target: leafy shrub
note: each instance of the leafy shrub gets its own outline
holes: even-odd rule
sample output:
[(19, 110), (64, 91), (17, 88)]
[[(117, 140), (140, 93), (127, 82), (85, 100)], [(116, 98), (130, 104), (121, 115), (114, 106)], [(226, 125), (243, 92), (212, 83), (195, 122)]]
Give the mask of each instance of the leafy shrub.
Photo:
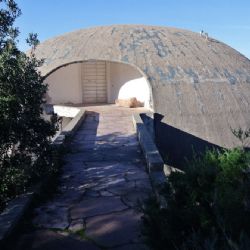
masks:
[(192, 162), (188, 162), (184, 172), (172, 172), (169, 177), (162, 191), (162, 195), (166, 201), (167, 207), (162, 208), (155, 198), (148, 200), (144, 209), (144, 214), (143, 219), (144, 225), (143, 232), (146, 237), (147, 242), (152, 249), (224, 249), (250, 249), (250, 175), (249, 171), (250, 163), (250, 154), (241, 149), (234, 149), (221, 152), (213, 151), (208, 151), (201, 157), (195, 156)]
[(45, 102), (44, 97), (47, 90), (47, 85), (43, 83), (43, 78), (38, 70), (44, 61), (35, 59), (34, 50), (38, 43), (36, 34), (30, 34), (28, 41), (32, 48), (29, 56), (19, 50), (17, 46), (17, 37), (19, 32), (17, 28), (13, 26), (15, 20), (21, 13), (21, 12), (14, 0), (0, 0), (1, 5), (0, 28), (0, 210), (8, 200), (23, 192), (28, 185), (53, 169), (52, 158), (53, 158), (50, 138), (55, 134), (56, 128), (56, 116), (50, 121), (45, 121), (42, 116), (42, 106)]

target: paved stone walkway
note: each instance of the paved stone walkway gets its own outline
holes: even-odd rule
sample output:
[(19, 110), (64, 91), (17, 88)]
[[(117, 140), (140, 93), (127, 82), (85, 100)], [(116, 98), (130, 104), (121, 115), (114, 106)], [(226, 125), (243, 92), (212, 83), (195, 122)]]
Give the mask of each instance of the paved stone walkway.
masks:
[(137, 112), (142, 110), (118, 108), (113, 106), (109, 107), (91, 107), (84, 122), (76, 134), (71, 144), (71, 153), (65, 156), (65, 164), (60, 178), (59, 191), (51, 200), (35, 209), (35, 215), (33, 222), (36, 230), (30, 234), (23, 236), (18, 249), (56, 249), (93, 250), (98, 249), (133, 250), (148, 249), (143, 245), (140, 233), (140, 220), (141, 214), (136, 211), (139, 201), (144, 200), (152, 190), (148, 176), (145, 171), (145, 167), (131, 119), (132, 112)]

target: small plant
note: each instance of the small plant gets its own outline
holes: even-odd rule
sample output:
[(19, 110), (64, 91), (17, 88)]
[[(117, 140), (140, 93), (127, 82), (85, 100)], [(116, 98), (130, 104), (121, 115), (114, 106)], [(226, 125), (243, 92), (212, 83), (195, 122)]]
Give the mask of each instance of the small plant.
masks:
[(220, 152), (216, 151), (208, 151), (201, 157), (195, 156), (193, 160), (187, 163), (186, 167), (183, 172), (172, 172), (168, 179), (162, 192), (162, 195), (166, 201), (168, 207), (162, 208), (156, 199), (152, 198), (148, 201), (144, 209), (143, 223), (144, 222), (143, 232), (146, 238), (148, 245), (153, 249), (188, 249), (192, 250), (209, 249), (250, 249), (250, 242), (249, 238), (250, 234), (250, 176), (249, 172), (250, 160), (250, 154), (239, 148)]

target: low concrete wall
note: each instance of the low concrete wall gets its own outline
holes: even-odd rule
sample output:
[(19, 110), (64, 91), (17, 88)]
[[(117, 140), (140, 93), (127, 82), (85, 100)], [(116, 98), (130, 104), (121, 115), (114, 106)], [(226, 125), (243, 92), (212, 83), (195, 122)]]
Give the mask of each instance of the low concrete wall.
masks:
[(75, 63), (77, 64), (72, 64), (62, 67), (58, 69), (47, 77), (44, 82), (48, 84), (48, 91), (46, 97), (47, 104), (48, 103), (54, 104), (69, 103), (82, 103), (82, 94), (81, 71), (81, 64), (79, 63)]
[(159, 152), (157, 148), (142, 119), (140, 114), (134, 114), (133, 117), (133, 123), (137, 133), (139, 142), (141, 147), (147, 164), (147, 168), (150, 178), (152, 184), (155, 190), (156, 195), (159, 196), (159, 192), (161, 188), (163, 183), (165, 183), (166, 179), (166, 176), (163, 169), (168, 167), (163, 165), (165, 164), (164, 163)]
[(79, 127), (85, 118), (86, 111), (82, 108), (73, 107), (56, 105), (54, 107), (54, 111), (57, 115), (61, 116), (72, 117), (74, 118), (58, 133), (56, 135), (53, 139), (53, 144), (56, 146), (60, 145), (64, 142), (66, 137), (68, 136), (72, 136)]
[(154, 142), (155, 142), (155, 138), (154, 121), (154, 113), (152, 112), (146, 112), (148, 113), (143, 113), (140, 115), (143, 122), (149, 134)]
[(5, 241), (12, 233), (17, 227), (26, 210), (28, 209), (34, 196), (35, 192), (33, 190), (32, 192), (28, 192), (25, 194), (21, 195), (15, 199), (10, 202), (9, 203), (5, 209), (0, 215), (0, 248), (2, 249), (4, 246)]
[(72, 118), (76, 117), (76, 115), (80, 112), (81, 108), (68, 106), (58, 105), (53, 105), (53, 109), (54, 113), (55, 113), (59, 116), (63, 116)]

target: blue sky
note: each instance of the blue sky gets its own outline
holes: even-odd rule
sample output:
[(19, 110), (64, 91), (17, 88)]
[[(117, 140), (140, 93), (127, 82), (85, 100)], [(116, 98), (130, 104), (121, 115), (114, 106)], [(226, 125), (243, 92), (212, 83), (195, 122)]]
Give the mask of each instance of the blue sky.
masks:
[(217, 39), (226, 43), (236, 49), (249, 58), (250, 58), (250, 0), (149, 0), (16, 0), (23, 13), (15, 23), (19, 27), (21, 34), (19, 38), (20, 42), (20, 49), (25, 50), (28, 48), (25, 43), (25, 39), (30, 31), (38, 33), (41, 42), (51, 37), (86, 27), (115, 24), (146, 24), (177, 27), (187, 29), (198, 32), (202, 29), (209, 33), (209, 35)]

